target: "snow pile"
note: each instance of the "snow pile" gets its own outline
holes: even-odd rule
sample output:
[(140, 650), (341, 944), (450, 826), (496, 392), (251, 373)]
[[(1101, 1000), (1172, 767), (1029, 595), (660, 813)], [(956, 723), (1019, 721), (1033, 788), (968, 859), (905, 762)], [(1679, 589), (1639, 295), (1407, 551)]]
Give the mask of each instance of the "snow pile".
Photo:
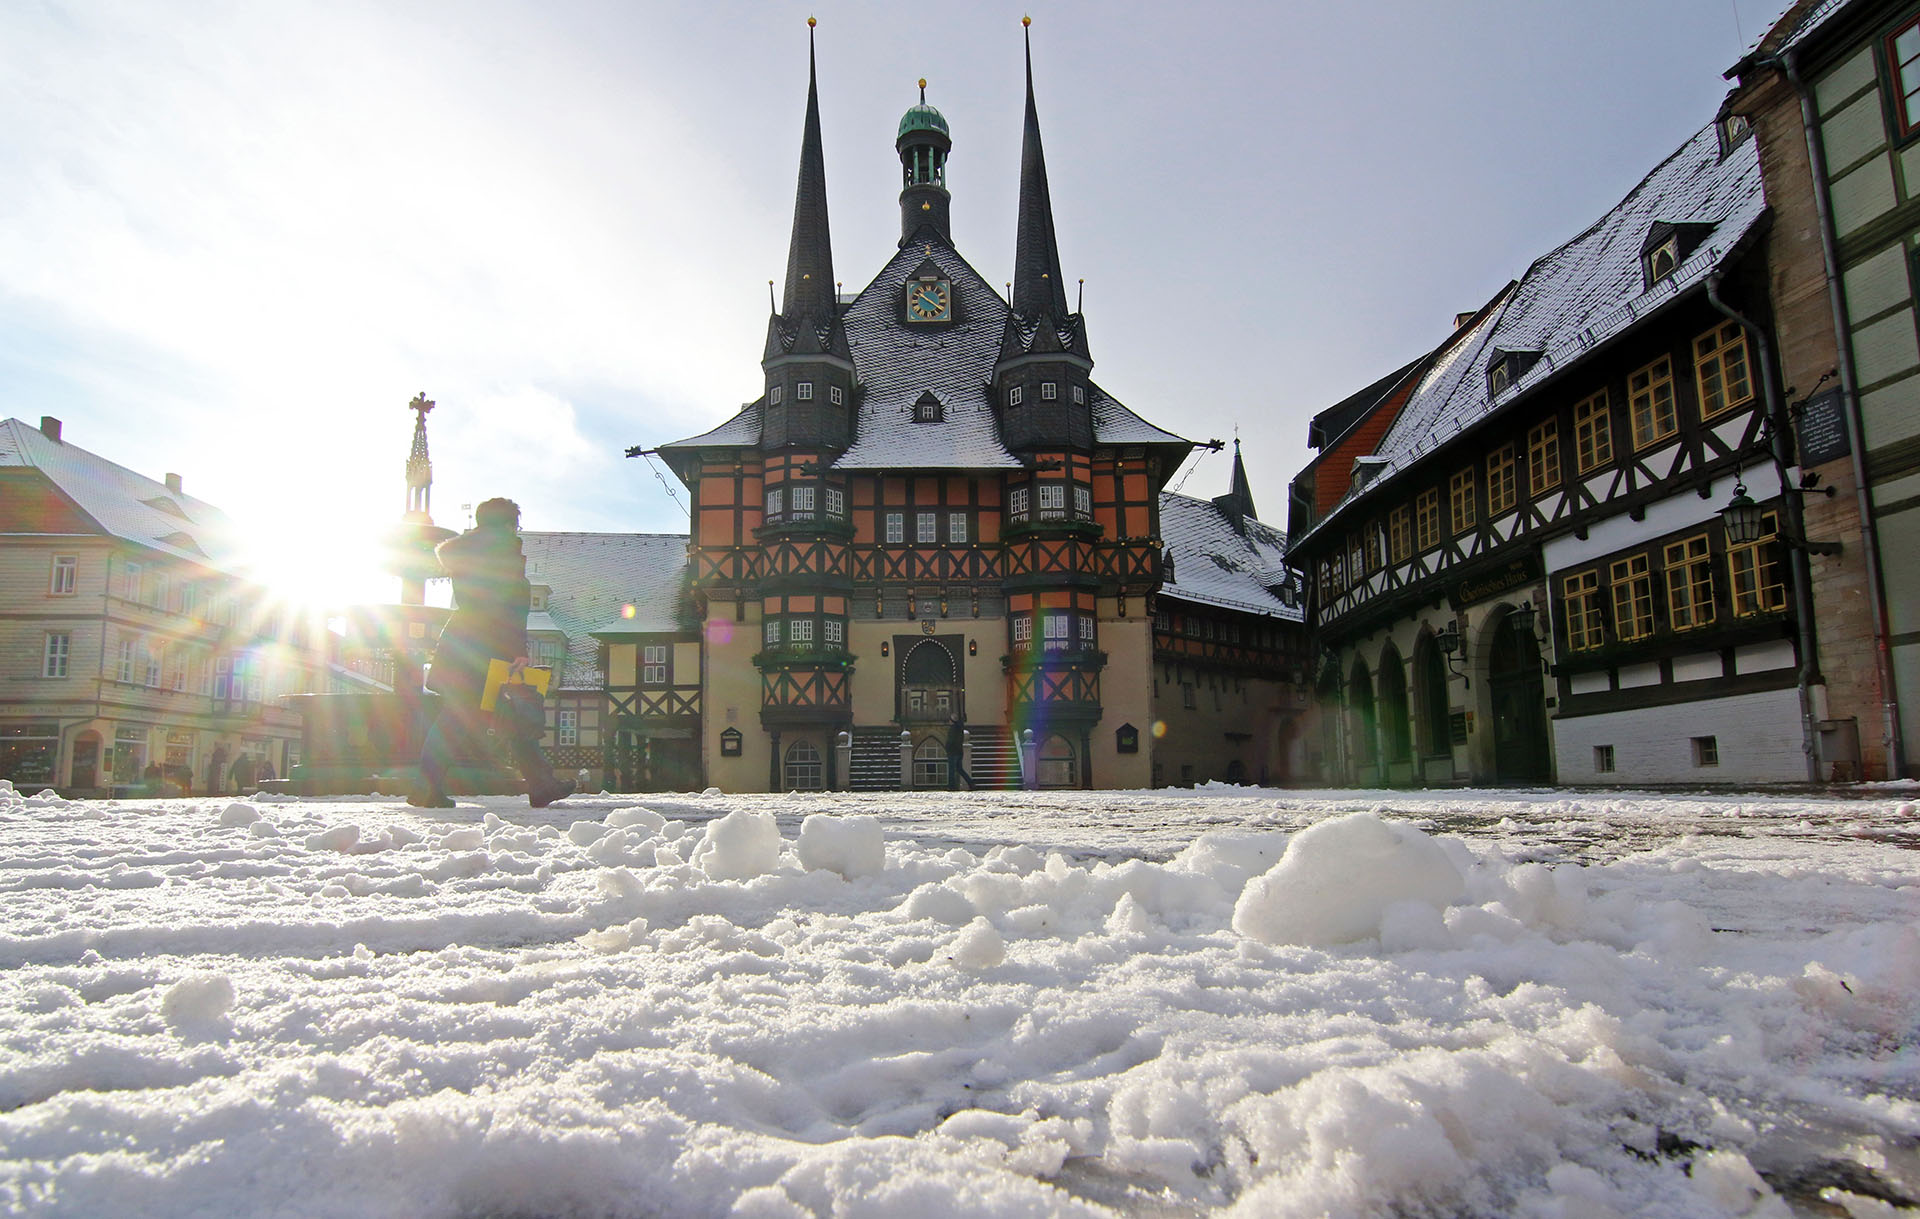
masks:
[(1384, 921), (1394, 918), (1399, 926), (1420, 918), (1437, 918), (1438, 911), (1465, 894), (1465, 881), (1460, 869), (1437, 842), (1412, 826), (1387, 822), (1372, 814), (1356, 814), (1309, 828), (1288, 843), (1285, 854), (1271, 870), (1249, 883), (1235, 908), (1232, 925), (1242, 935), (1269, 944), (1336, 945), (1380, 935)]
[(1883, 801), (1561, 798), (1466, 793), (1369, 799), (1229, 789), (1190, 793), (605, 797), (537, 811), (503, 797), (420, 811), (390, 800), (290, 801), (250, 820), (225, 802), (0, 803), (8, 901), (0, 906), (0, 1211), (38, 1216), (275, 1214), (419, 1217), (634, 1215), (1298, 1216), (1509, 1215), (1522, 1219), (1854, 1213), (1920, 1196), (1920, 1060), (1909, 1049), (1920, 1015), (1920, 842)]

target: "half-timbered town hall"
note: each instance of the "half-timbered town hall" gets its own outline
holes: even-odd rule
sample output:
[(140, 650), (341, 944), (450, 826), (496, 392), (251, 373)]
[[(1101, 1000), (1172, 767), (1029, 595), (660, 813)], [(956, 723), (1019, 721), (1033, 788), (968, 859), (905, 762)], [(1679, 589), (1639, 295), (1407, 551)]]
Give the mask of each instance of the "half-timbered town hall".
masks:
[[(1191, 539), (1221, 578), (1161, 607), (1155, 597), (1174, 592), (1162, 530), (1164, 485), (1195, 445), (1139, 416), (1094, 379), (1094, 342), (1062, 275), (1029, 60), (1010, 298), (994, 288), (952, 244), (947, 164), (955, 145), (947, 119), (921, 96), (898, 123), (901, 225), (896, 253), (863, 290), (843, 299), (836, 286), (812, 48), (800, 164), (784, 290), (766, 328), (763, 395), (708, 432), (652, 449), (693, 493), (687, 585), (701, 668), (695, 697), (680, 704), (697, 738), (704, 780), (731, 790), (1035, 785), (1109, 788), (1232, 777), (1281, 781), (1294, 764), (1295, 682), (1304, 664), (1297, 582), (1280, 561), (1285, 539), (1252, 518), (1250, 496), (1225, 506), (1193, 500)], [(643, 679), (630, 693), (641, 733), (649, 700)], [(609, 690), (635, 677), (615, 663)]]

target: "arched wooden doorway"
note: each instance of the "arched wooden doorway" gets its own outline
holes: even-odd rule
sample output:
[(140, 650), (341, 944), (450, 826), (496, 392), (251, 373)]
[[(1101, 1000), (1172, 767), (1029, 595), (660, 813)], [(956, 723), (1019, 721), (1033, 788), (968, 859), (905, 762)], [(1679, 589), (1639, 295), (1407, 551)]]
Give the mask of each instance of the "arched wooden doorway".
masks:
[(1389, 764), (1406, 763), (1412, 761), (1412, 742), (1405, 668), (1397, 652), (1390, 646), (1381, 658), (1377, 683), (1381, 741), (1384, 762)]
[(1373, 687), (1367, 668), (1363, 662), (1356, 658), (1348, 682), (1347, 715), (1348, 719), (1349, 779), (1356, 783), (1372, 781), (1375, 758), (1375, 731), (1376, 717)]
[(1552, 781), (1552, 764), (1545, 717), (1543, 675), (1538, 645), (1530, 630), (1516, 629), (1516, 616), (1508, 611), (1494, 627), (1488, 657), (1488, 681), (1491, 721), (1493, 729), (1495, 781), (1501, 783), (1543, 783)]
[(1419, 750), (1427, 758), (1451, 753), (1449, 674), (1445, 657), (1432, 635), (1422, 635), (1415, 648), (1413, 668), (1415, 672), (1414, 708), (1417, 716)]

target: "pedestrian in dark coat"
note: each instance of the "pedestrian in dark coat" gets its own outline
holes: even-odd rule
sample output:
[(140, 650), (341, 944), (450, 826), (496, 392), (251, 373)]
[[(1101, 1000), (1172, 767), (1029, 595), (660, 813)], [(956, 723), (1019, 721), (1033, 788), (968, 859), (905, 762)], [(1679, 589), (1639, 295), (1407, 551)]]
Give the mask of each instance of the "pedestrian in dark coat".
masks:
[[(481, 759), (487, 755), (486, 738), (493, 716), (480, 706), (490, 660), (524, 661), (528, 650), (525, 627), (531, 596), (518, 529), (519, 509), (511, 500), (496, 497), (477, 507), (474, 528), (439, 545), (435, 554), (453, 583), (454, 605), (433, 654), (426, 686), (439, 695), (439, 710), (423, 746), (420, 764), (422, 786), (408, 798), (415, 805), (445, 808), (453, 803), (446, 789), (447, 772), (453, 763)], [(538, 737), (503, 727), (533, 807), (542, 807), (573, 792), (573, 785), (555, 778), (539, 746)]]
[(215, 746), (210, 757), (205, 790), (209, 794), (217, 795), (223, 793), (229, 753), (227, 748), (223, 743)]
[(251, 755), (243, 753), (232, 763), (231, 776), (236, 795), (247, 795), (255, 781), (255, 764)]

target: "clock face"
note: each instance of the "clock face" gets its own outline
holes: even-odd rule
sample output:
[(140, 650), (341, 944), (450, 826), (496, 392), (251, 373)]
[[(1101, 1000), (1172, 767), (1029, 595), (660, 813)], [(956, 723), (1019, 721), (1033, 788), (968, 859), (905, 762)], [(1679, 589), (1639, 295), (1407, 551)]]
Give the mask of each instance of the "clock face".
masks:
[(906, 304), (908, 320), (918, 322), (951, 321), (952, 297), (950, 280), (923, 280), (908, 282)]

